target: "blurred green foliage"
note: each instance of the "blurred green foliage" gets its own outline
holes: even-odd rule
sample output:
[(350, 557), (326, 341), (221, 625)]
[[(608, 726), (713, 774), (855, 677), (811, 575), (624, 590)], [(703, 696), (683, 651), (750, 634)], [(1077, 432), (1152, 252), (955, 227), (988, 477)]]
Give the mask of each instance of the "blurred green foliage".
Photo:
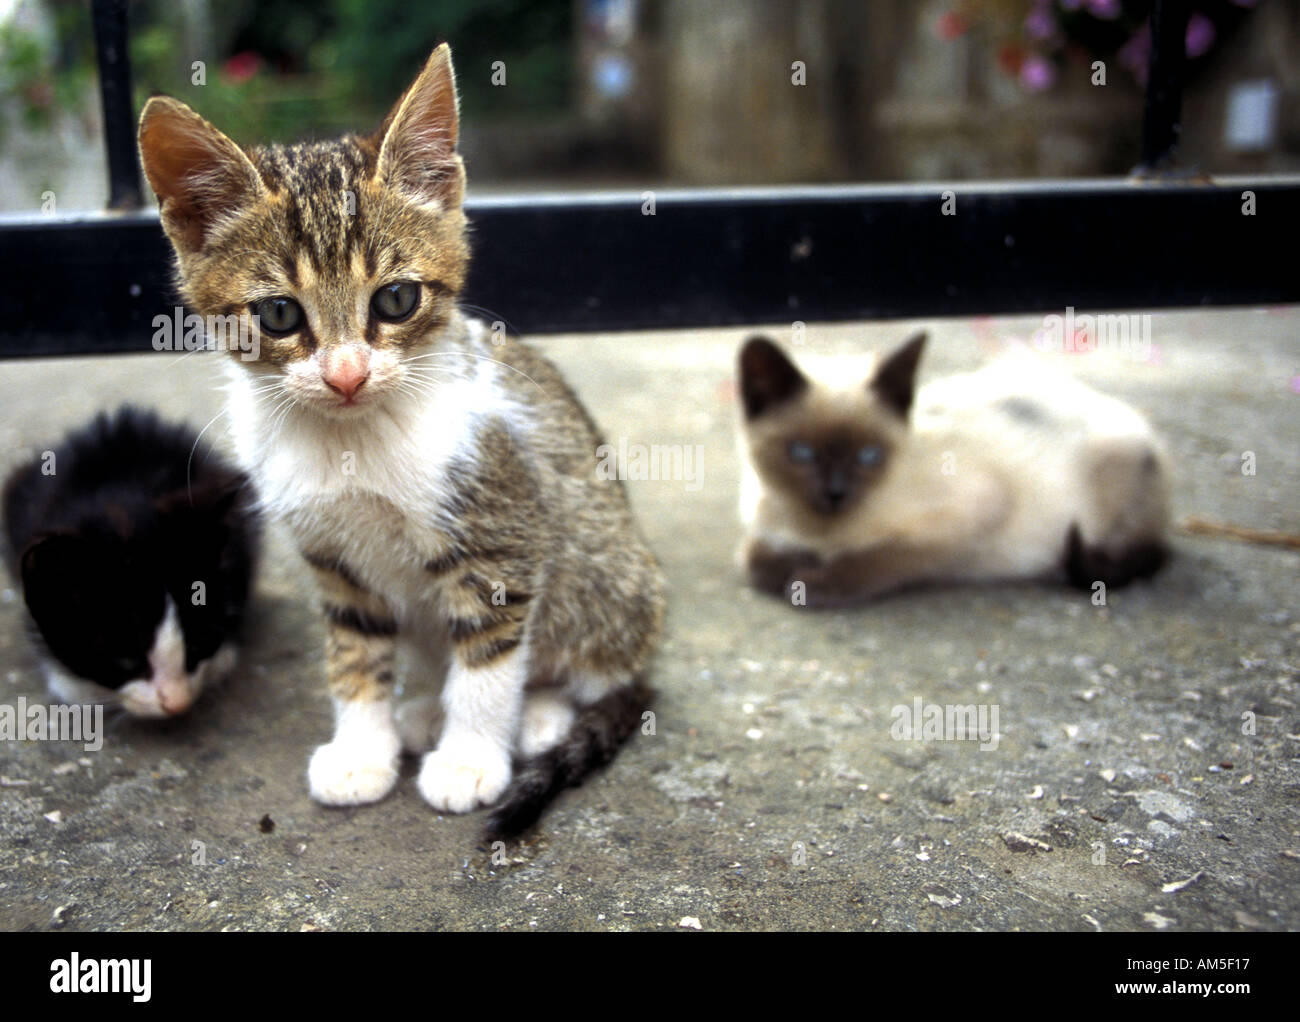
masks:
[(88, 33), (79, 38), (77, 29), (82, 20), (89, 29), (88, 11), (81, 11), (78, 5), (55, 4), (50, 11), (51, 32), (44, 33), (12, 20), (0, 24), (0, 107), (11, 116), (0, 116), (0, 144), (12, 127), (20, 126), (30, 131), (48, 130), (59, 110), (83, 112), (83, 103), (93, 72), (93, 41)]
[[(132, 5), (132, 59), (139, 103), (156, 91), (181, 97), (241, 142), (370, 130), (377, 125), (439, 41), (452, 44), (464, 115), (475, 119), (562, 111), (568, 102), (572, 77), (572, 5), (570, 0), (329, 0), (309, 6), (295, 0), (235, 0), (207, 5), (209, 16), (201, 28), (186, 20), (185, 6), (158, 0), (140, 0)], [(507, 86), (492, 85), (493, 61), (505, 61)], [(204, 60), (203, 84), (196, 84), (195, 60)]]
[[(383, 111), (396, 99), (437, 42), (448, 41), (452, 48), (464, 108), (467, 114), (522, 113), (562, 108), (567, 102), (572, 74), (572, 5), (570, 0), (448, 0), (422, 4), (401, 0), (335, 0), (341, 27), (331, 40), (335, 68), (354, 79), (356, 90)], [(503, 60), (507, 73), (507, 86), (491, 85), (492, 64)]]

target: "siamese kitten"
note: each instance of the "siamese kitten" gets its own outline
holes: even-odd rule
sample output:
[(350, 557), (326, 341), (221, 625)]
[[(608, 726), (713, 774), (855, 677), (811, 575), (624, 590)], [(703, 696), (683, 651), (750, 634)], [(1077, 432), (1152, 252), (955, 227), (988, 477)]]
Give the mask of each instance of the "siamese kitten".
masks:
[[(268, 511), (286, 524), (320, 585), (327, 633), (325, 662), (336, 722), (334, 737), (311, 757), (307, 775), (312, 796), (328, 806), (370, 803), (385, 797), (397, 783), (400, 746), (424, 753), (417, 787), (434, 808), (457, 813), (500, 802), (489, 828), (503, 835), (528, 827), (552, 795), (610, 757), (639, 721), (648, 696), (641, 679), (660, 631), (664, 605), (662, 572), (638, 533), (622, 484), (596, 476), (597, 428), (553, 366), (520, 340), (494, 336), (456, 307), (469, 265), (456, 94), (449, 48), (440, 45), (374, 135), (242, 149), (178, 100), (156, 96), (142, 111), (140, 144), (145, 172), (159, 198), (163, 226), (174, 247), (181, 294), (199, 314), (256, 314), (257, 358), (231, 361), (230, 414), (241, 458), (254, 475)], [(440, 708), (418, 707), (394, 722), (395, 652), (403, 642), (425, 652), (429, 683), (442, 686)]]
[(740, 555), (754, 587), (818, 606), (854, 602), (918, 583), (1060, 577), (1079, 587), (1116, 586), (1155, 571), (1164, 559), (1169, 497), (1166, 455), (1148, 424), (1134, 409), (1024, 358), (1008, 357), (973, 372), (930, 383), (914, 395), (915, 375), (926, 337), (919, 333), (874, 367), (855, 357), (827, 358), (817, 371), (800, 369), (771, 340), (754, 336), (743, 347), (738, 358), (745, 460), (740, 509), (747, 535)]
[(41, 663), (52, 696), (70, 703), (102, 703), (141, 718), (172, 717), (186, 712), (204, 689), (228, 674), (236, 661), (238, 634), (248, 599), (260, 532), (249, 478), (224, 462), (186, 426), (163, 422), (152, 412), (123, 405), (115, 414), (102, 413), (41, 456), (16, 467), (5, 484), (3, 506), (9, 568), (21, 585)]

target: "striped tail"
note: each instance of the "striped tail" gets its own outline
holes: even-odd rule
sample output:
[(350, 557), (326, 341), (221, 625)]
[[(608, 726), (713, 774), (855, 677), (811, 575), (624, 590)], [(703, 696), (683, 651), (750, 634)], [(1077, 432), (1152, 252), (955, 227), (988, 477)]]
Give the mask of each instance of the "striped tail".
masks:
[(634, 732), (653, 696), (653, 690), (641, 679), (616, 689), (579, 712), (567, 736), (559, 745), (519, 765), (511, 784), (490, 817), (487, 826), (487, 838), (502, 839), (520, 835), (535, 823), (548, 803), (565, 788), (580, 785), (587, 775), (611, 761), (624, 741)]

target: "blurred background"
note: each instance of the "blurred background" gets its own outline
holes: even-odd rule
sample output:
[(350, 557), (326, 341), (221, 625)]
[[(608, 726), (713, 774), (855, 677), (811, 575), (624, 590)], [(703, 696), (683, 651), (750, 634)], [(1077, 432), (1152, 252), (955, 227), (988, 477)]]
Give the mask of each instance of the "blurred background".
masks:
[[(140, 0), (131, 4), (131, 51), (137, 106), (154, 91), (181, 97), (241, 143), (373, 130), (437, 41), (451, 42), (462, 96), (462, 142), (473, 194), (514, 191), (1123, 175), (1137, 162), (1151, 0), (497, 0), (318, 0)], [(0, 212), (35, 211), (52, 192), (59, 212), (101, 209), (107, 196), (89, 0), (0, 0)], [(1300, 0), (1191, 0), (1182, 164), (1216, 175), (1300, 170)]]

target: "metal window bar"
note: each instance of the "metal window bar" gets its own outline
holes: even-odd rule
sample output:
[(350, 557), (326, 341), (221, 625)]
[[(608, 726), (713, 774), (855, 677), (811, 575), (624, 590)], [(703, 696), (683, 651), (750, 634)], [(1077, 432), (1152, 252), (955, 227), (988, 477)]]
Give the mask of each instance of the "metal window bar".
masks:
[(140, 166), (136, 142), (136, 120), (133, 110), (129, 53), (129, 40), (127, 16), (127, 0), (94, 0), (92, 12), (104, 123), (104, 138), (110, 182), (108, 209), (125, 211), (140, 208), (142, 203)]
[(1141, 146), (1141, 161), (1136, 172), (1148, 174), (1165, 172), (1171, 169), (1181, 131), (1182, 80), (1185, 61), (1185, 40), (1189, 18), (1189, 13), (1185, 0), (1156, 0), (1151, 17), (1151, 46), (1149, 54)]
[[(1057, 311), (1069, 306), (1093, 310), (1284, 303), (1300, 300), (1300, 277), (1279, 254), (1290, 250), (1300, 217), (1300, 176), (1225, 180), (1201, 185), (1168, 177), (1178, 139), (1186, 7), (1180, 0), (1157, 0), (1139, 174), (1127, 180), (821, 187), (659, 192), (653, 217), (644, 215), (642, 194), (516, 197), (467, 203), (475, 252), (465, 301), (524, 334)], [(151, 350), (154, 316), (172, 314), (171, 255), (155, 213), (139, 211), (88, 216), (21, 216), (0, 224), (0, 269), (7, 284), (0, 313), (0, 358)], [(121, 210), (139, 191), (123, 0), (95, 0), (112, 208)]]

